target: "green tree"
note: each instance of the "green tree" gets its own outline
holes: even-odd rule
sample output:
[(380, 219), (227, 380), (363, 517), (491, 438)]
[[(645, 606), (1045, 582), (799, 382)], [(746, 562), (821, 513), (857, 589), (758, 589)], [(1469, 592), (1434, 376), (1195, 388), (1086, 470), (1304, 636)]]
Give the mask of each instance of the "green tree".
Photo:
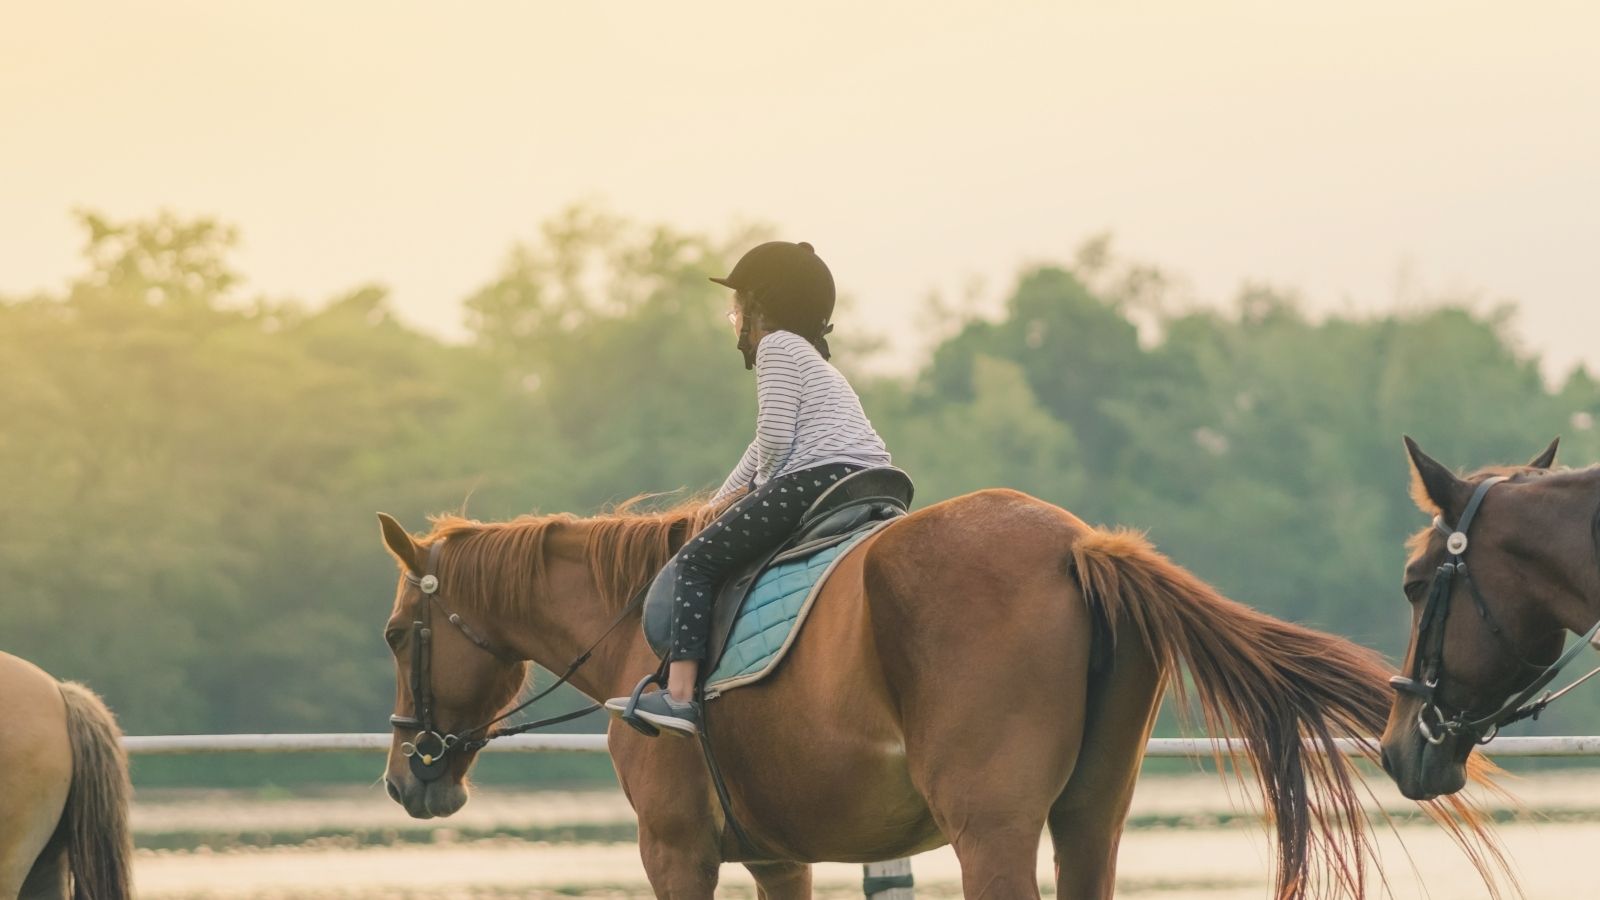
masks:
[[(397, 322), (383, 287), (364, 283), (315, 307), (254, 297), (230, 259), (235, 237), (226, 225), (165, 215), (126, 223), (85, 214), (84, 270), (63, 293), (0, 300), (0, 575), (0, 646), (103, 690), (132, 731), (369, 730), (392, 702), (392, 670), (378, 631), (396, 575), (376, 539), (372, 513), (381, 508), (420, 530), (429, 512), (462, 509), (489, 519), (535, 510), (587, 512), (636, 493), (718, 485), (753, 433), (754, 393), (724, 319), (728, 292), (706, 281), (760, 234), (745, 230), (721, 240), (576, 207), (548, 222), (464, 303), (471, 341), (452, 345)], [(1464, 467), (1524, 459), (1560, 432), (1568, 463), (1600, 460), (1600, 384), (1581, 368), (1552, 390), (1510, 337), (1507, 311), (1481, 314), (1456, 304), (1406, 314), (1310, 317), (1288, 292), (1248, 286), (1228, 310), (1178, 309), (1161, 270), (1120, 262), (1101, 238), (1066, 263), (1026, 269), (998, 317), (959, 322), (914, 374), (857, 379), (869, 414), (929, 503), (992, 485), (1020, 488), (1096, 522), (1146, 527), (1168, 554), (1242, 601), (1400, 653), (1406, 635), (1398, 579), (1405, 535), (1427, 523), (1409, 502), (1399, 434), (1412, 433), (1441, 458)], [(1578, 694), (1539, 727), (1579, 732), (1600, 728), (1600, 693)], [(872, 343), (841, 343), (839, 365), (851, 369)]]

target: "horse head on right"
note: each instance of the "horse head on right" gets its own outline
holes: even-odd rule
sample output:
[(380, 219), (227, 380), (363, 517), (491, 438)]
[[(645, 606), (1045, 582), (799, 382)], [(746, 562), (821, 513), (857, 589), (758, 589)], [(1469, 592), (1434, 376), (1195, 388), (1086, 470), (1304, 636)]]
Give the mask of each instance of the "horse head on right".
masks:
[(1434, 521), (1410, 540), (1402, 588), (1411, 606), (1411, 637), (1381, 745), (1382, 764), (1406, 797), (1422, 801), (1461, 790), (1467, 779), (1467, 761), (1474, 747), (1492, 738), (1501, 724), (1516, 720), (1517, 700), (1560, 656), (1566, 631), (1582, 634), (1600, 617), (1600, 467), (1578, 470), (1554, 469), (1556, 442), (1525, 466), (1493, 467), (1462, 478), (1423, 452), (1413, 440), (1405, 438), (1411, 465), (1413, 499)]

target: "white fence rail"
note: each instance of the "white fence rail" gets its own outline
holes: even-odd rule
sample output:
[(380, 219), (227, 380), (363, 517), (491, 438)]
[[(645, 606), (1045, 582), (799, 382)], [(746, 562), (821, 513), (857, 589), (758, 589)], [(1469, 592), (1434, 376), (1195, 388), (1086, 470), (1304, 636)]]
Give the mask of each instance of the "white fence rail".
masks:
[[(389, 733), (347, 733), (343, 734), (243, 734), (126, 736), (123, 743), (129, 754), (152, 755), (197, 753), (375, 751), (388, 749), (393, 739)], [(1600, 736), (1567, 736), (1559, 737), (1501, 737), (1486, 746), (1485, 751), (1490, 757), (1573, 757), (1600, 756)], [(496, 740), (484, 748), (491, 752), (606, 752), (606, 737), (602, 734), (524, 734)], [(1211, 742), (1203, 738), (1151, 739), (1146, 750), (1147, 758), (1207, 757), (1212, 753)], [(1348, 756), (1359, 753), (1353, 741), (1340, 741), (1341, 748)]]

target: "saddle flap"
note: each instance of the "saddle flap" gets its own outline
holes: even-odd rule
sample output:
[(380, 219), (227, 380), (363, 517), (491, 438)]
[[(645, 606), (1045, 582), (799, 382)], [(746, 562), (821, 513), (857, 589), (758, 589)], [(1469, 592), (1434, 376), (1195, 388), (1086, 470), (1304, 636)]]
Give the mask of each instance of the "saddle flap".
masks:
[[(703, 672), (709, 672), (719, 658), (728, 635), (750, 589), (782, 548), (778, 548), (731, 573), (718, 587), (710, 610), (711, 620)], [(673, 622), (678, 585), (679, 569), (678, 559), (674, 557), (655, 578), (649, 589), (644, 606), (643, 617), (644, 632), (648, 643), (659, 658), (666, 660), (673, 646)]]
[(832, 577), (837, 566), (858, 546), (883, 527), (890, 525), (892, 520), (880, 520), (845, 537), (842, 541), (804, 556), (774, 562), (742, 600), (742, 607), (725, 639), (717, 661), (705, 679), (705, 698), (710, 699), (730, 689), (759, 681), (776, 670), (795, 641), (814, 603)]

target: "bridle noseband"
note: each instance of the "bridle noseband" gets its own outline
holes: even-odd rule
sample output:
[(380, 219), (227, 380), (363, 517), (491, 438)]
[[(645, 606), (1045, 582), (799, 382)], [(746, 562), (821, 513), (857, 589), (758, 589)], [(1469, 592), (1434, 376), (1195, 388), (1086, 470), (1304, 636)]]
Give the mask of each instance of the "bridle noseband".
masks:
[[(1468, 531), (1488, 491), (1509, 478), (1496, 475), (1479, 482), (1454, 529), (1445, 524), (1441, 515), (1434, 518), (1434, 527), (1446, 535), (1447, 559), (1438, 567), (1416, 630), (1416, 648), (1410, 675), (1390, 678), (1390, 685), (1398, 692), (1414, 695), (1422, 700), (1416, 724), (1427, 743), (1438, 745), (1450, 737), (1469, 736), (1479, 745), (1493, 740), (1500, 727), (1528, 718), (1536, 718), (1550, 703), (1599, 672), (1599, 667), (1557, 692), (1549, 693), (1532, 702), (1527, 702), (1544, 687), (1600, 633), (1600, 621), (1553, 662), (1545, 666), (1525, 661), (1509, 641), (1468, 571), (1465, 558), (1469, 545)], [(1445, 631), (1456, 580), (1464, 581), (1480, 618), (1499, 643), (1503, 652), (1525, 669), (1539, 669), (1532, 681), (1490, 713), (1474, 717), (1465, 709), (1446, 719), (1437, 697), (1443, 662)], [(1600, 560), (1600, 518), (1596, 518), (1597, 560)]]
[(511, 666), (526, 661), (521, 655), (497, 648), (456, 614), (443, 606), (437, 569), (438, 555), (445, 541), (441, 539), (431, 543), (424, 573), (418, 576), (407, 568), (403, 577), (422, 593), (427, 615), (412, 622), (411, 670), (409, 684), (412, 701), (412, 716), (390, 715), (390, 727), (414, 731), (416, 737), (401, 744), (401, 750), (418, 780), (430, 783), (443, 775), (451, 750), (472, 753), (496, 739), (576, 719), (602, 708), (598, 703), (567, 713), (507, 728), (488, 729), (544, 698), (569, 681), (597, 647), (615, 628), (643, 603), (645, 592), (640, 592), (590, 647), (573, 660), (556, 682), (525, 701), (474, 727), (442, 735), (436, 726), (431, 673), (432, 662), (433, 608), (438, 605), (451, 623), (475, 646)]

